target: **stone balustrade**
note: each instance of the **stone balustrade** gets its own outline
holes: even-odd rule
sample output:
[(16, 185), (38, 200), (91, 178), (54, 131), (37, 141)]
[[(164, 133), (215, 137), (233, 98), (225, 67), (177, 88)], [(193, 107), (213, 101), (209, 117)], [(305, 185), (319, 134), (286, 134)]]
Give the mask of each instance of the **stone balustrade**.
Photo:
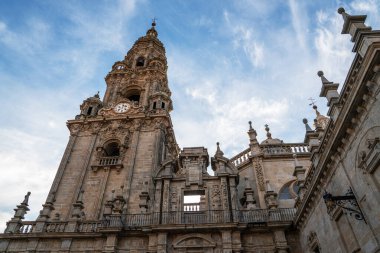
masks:
[[(116, 228), (120, 229), (129, 230), (140, 229), (144, 227), (159, 225), (190, 225), (235, 223), (250, 224), (260, 224), (280, 222), (282, 223), (287, 222), (292, 223), (297, 209), (291, 208), (279, 208), (277, 209), (259, 209), (251, 210), (229, 211), (220, 210), (198, 211), (183, 211), (156, 213), (127, 214), (125, 215), (111, 215), (107, 216), (101, 221), (84, 221), (78, 222), (76, 232), (87, 233), (96, 232), (100, 229)], [(44, 231), (46, 233), (61, 233), (65, 232), (65, 227), (67, 226), (67, 222), (47, 222)], [(36, 222), (24, 221), (18, 233), (32, 233)]]
[(185, 203), (184, 206), (184, 210), (185, 212), (189, 212), (200, 211), (200, 203)]
[(304, 143), (289, 143), (287, 144), (282, 144), (268, 145), (264, 145), (260, 147), (263, 153), (268, 155), (272, 155), (291, 154), (298, 154), (309, 153), (308, 146)]
[(45, 232), (51, 233), (58, 232), (63, 232), (65, 231), (66, 223), (67, 222), (50, 222), (46, 224), (45, 228)]
[(31, 233), (33, 230), (35, 226), (35, 222), (33, 221), (24, 221), (20, 227), (18, 231), (18, 233), (24, 234), (25, 233)]
[(230, 161), (237, 167), (242, 165), (249, 161), (249, 157), (250, 158), (252, 154), (250, 148), (249, 148), (231, 158)]
[(113, 156), (109, 157), (104, 157), (100, 158), (99, 163), (100, 166), (105, 166), (116, 165), (120, 163), (119, 158), (119, 156)]
[[(304, 143), (284, 143), (280, 144), (265, 144), (260, 146), (260, 148), (264, 155), (282, 155), (305, 154), (309, 154), (308, 146)], [(240, 167), (249, 162), (250, 158), (252, 157), (252, 153), (250, 149), (250, 147), (242, 152), (231, 158), (230, 160), (236, 167)]]

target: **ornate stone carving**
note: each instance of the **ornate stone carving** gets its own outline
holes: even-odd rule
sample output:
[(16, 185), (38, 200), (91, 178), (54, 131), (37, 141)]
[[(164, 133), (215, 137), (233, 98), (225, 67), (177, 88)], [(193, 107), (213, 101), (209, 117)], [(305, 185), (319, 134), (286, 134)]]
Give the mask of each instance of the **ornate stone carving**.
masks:
[(260, 162), (257, 158), (255, 161), (255, 165), (253, 166), (255, 166), (256, 174), (258, 181), (259, 190), (261, 191), (265, 191), (265, 186), (263, 170)]
[(220, 189), (218, 185), (213, 185), (212, 188), (211, 196), (211, 200), (212, 208), (215, 210), (221, 210), (222, 206), (221, 201)]
[(307, 242), (309, 249), (315, 252), (316, 252), (317, 249), (319, 253), (321, 249), (320, 248), (318, 238), (316, 232), (312, 231), (311, 231), (307, 237)]
[(174, 187), (172, 187), (170, 191), (171, 192), (170, 195), (170, 199), (171, 211), (178, 211), (178, 193), (176, 188)]

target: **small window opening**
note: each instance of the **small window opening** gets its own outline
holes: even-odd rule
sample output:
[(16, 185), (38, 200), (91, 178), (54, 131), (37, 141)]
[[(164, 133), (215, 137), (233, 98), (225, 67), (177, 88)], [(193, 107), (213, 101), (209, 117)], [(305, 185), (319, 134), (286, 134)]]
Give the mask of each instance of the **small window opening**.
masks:
[(293, 181), (293, 182), (288, 183), (280, 190), (279, 195), (279, 199), (293, 199), (298, 195), (299, 187), (296, 182), (297, 181)]
[(163, 110), (165, 108), (165, 104), (166, 103), (162, 102), (161, 107)]
[(105, 155), (106, 156), (119, 156), (120, 154), (119, 148), (119, 144), (116, 142), (111, 142), (107, 144), (104, 149)]
[(87, 111), (87, 115), (91, 115), (93, 108), (94, 107), (89, 107)]
[(183, 211), (188, 212), (195, 212), (200, 211), (202, 210), (202, 206), (205, 202), (205, 194), (204, 190), (198, 190), (196, 191), (184, 192), (184, 198)]
[(153, 109), (156, 109), (156, 105), (157, 105), (155, 101), (153, 104)]
[(139, 57), (136, 61), (136, 66), (139, 67), (143, 67), (145, 62), (145, 59), (143, 57)]

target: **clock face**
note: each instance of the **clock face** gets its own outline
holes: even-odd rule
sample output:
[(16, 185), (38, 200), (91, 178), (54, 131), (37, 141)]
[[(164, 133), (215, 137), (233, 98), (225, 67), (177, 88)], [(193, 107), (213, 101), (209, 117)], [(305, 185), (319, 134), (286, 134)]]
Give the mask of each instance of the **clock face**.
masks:
[(130, 105), (127, 103), (120, 103), (116, 105), (114, 109), (115, 112), (118, 113), (123, 113), (129, 110), (130, 109)]

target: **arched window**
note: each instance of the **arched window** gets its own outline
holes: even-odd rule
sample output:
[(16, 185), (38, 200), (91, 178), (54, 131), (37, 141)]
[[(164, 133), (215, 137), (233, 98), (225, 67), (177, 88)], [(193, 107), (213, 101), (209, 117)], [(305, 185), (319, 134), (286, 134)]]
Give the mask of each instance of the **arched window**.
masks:
[(298, 181), (292, 181), (287, 183), (281, 188), (281, 189), (279, 193), (279, 199), (281, 200), (289, 199), (293, 199), (297, 197), (299, 188), (296, 182)]
[(145, 61), (144, 57), (139, 57), (138, 59), (137, 57), (136, 63), (136, 67), (143, 67), (145, 62)]
[(120, 154), (120, 150), (119, 145), (116, 141), (112, 141), (112, 142), (107, 143), (104, 148), (104, 156), (108, 157), (113, 156), (119, 156)]
[(132, 89), (134, 90), (129, 90), (127, 93), (127, 97), (130, 101), (139, 103), (140, 97), (140, 91), (136, 89)]
[(91, 115), (93, 108), (94, 107), (90, 106), (87, 111), (87, 115)]

